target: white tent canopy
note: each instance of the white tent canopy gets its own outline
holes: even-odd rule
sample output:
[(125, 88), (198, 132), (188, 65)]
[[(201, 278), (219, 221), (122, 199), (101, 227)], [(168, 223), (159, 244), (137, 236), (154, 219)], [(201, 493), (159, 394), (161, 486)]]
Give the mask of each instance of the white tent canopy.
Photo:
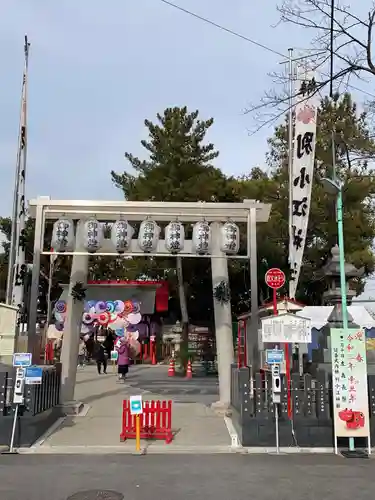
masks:
[[(306, 306), (295, 314), (297, 315), (311, 320), (311, 328), (314, 328), (318, 330), (322, 329), (327, 323), (327, 321), (333, 309), (333, 306)], [(369, 313), (364, 306), (357, 305), (348, 306), (348, 311), (353, 319), (353, 322), (363, 328), (370, 329), (375, 327), (375, 320)]]

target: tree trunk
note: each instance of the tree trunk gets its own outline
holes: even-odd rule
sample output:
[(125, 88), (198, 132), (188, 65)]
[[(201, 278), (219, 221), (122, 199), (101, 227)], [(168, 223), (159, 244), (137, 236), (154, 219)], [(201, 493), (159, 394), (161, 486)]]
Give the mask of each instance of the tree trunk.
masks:
[(181, 317), (182, 334), (180, 347), (181, 363), (182, 366), (185, 370), (188, 360), (188, 333), (189, 321), (185, 289), (183, 275), (182, 262), (182, 258), (178, 256), (176, 259), (176, 266), (178, 286)]

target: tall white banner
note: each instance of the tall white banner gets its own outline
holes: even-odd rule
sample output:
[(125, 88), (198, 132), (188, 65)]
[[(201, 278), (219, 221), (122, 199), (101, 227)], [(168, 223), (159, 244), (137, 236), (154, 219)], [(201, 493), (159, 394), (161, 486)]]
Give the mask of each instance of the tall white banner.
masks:
[(293, 160), (291, 180), (292, 181), (291, 198), (292, 210), (291, 221), (289, 221), (290, 229), (289, 259), (290, 269), (289, 298), (294, 299), (295, 297), (302, 264), (309, 218), (314, 167), (317, 121), (317, 110), (319, 103), (319, 98), (316, 92), (314, 72), (299, 71), (297, 77), (295, 116), (295, 128), (293, 148)]

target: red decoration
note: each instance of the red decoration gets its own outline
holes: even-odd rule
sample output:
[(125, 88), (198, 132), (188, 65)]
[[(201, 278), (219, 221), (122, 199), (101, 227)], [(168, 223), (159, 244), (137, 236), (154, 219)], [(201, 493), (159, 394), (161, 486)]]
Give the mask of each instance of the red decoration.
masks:
[(365, 418), (363, 413), (359, 411), (354, 411), (347, 408), (339, 412), (339, 418), (346, 423), (347, 430), (348, 429), (354, 430), (359, 428), (363, 428), (365, 424)]
[(280, 269), (276, 268), (272, 268), (267, 271), (265, 275), (265, 281), (268, 286), (273, 289), (278, 289), (284, 286), (286, 280), (284, 272)]
[(304, 108), (298, 113), (297, 117), (297, 121), (299, 121), (305, 124), (306, 125), (310, 123), (310, 122), (314, 122), (315, 115), (315, 111), (313, 107), (307, 104), (305, 104)]

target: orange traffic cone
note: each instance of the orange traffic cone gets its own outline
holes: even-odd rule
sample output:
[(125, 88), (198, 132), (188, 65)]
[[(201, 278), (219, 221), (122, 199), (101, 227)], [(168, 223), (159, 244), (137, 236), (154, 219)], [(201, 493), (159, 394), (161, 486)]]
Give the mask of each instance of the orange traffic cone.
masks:
[(156, 357), (156, 348), (155, 343), (152, 347), (152, 362), (151, 360), (152, 365), (156, 365), (157, 364)]
[(191, 379), (193, 374), (192, 373), (192, 367), (190, 359), (188, 361), (186, 374), (186, 378)]
[(173, 356), (170, 360), (170, 362), (168, 370), (168, 376), (170, 377), (175, 376), (175, 362)]

